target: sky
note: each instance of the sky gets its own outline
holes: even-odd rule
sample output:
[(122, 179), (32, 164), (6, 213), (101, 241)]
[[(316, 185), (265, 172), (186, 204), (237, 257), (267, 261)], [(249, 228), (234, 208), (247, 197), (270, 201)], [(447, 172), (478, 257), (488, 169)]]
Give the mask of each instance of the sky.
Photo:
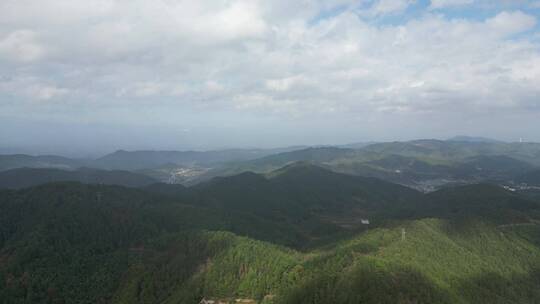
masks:
[(203, 150), (236, 147), (270, 147), (449, 137), (459, 134), (490, 137), (512, 141), (540, 141), (540, 0), (207, 0), (189, 1), (177, 0), (0, 0), (0, 152), (59, 153), (99, 153), (120, 149), (194, 149)]

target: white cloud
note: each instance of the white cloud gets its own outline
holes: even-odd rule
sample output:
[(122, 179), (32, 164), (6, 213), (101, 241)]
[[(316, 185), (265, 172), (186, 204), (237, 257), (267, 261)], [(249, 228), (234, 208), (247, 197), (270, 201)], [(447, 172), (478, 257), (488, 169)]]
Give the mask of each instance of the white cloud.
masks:
[(408, 7), (416, 2), (416, 0), (377, 0), (368, 11), (369, 15), (377, 16), (382, 15), (392, 14), (396, 14), (404, 12)]
[(53, 86), (39, 85), (35, 85), (37, 86), (30, 87), (28, 90), (28, 94), (32, 97), (39, 100), (48, 100), (63, 96), (69, 93), (68, 89)]
[[(485, 20), (446, 17), (429, 11), (396, 23), (373, 23), (349, 1), (242, 1), (100, 0), (96, 1), (68, 0), (44, 0), (39, 10), (30, 0), (0, 2), (0, 107), (35, 99), (43, 101), (61, 99), (88, 106), (87, 111), (99, 113), (110, 108), (126, 108), (134, 103), (164, 108), (161, 113), (175, 122), (174, 112), (207, 110), (262, 115), (269, 113), (289, 114), (295, 117), (331, 113), (339, 117), (370, 120), (377, 113), (437, 113), (519, 111), (529, 108), (540, 92), (540, 45), (533, 35), (513, 39), (511, 35), (534, 29), (536, 18), (522, 11), (499, 12)], [(370, 6), (372, 16), (403, 13), (412, 2), (381, 0)], [(431, 6), (440, 7), (466, 2), (434, 0)], [(123, 119), (137, 121), (145, 117), (126, 115)]]
[(460, 6), (469, 5), (474, 3), (474, 0), (431, 0), (430, 8), (433, 9), (439, 9), (453, 7)]
[(31, 30), (15, 30), (2, 39), (0, 35), (0, 60), (3, 58), (8, 61), (15, 61), (23, 63), (31, 62), (39, 59), (45, 54), (45, 50), (43, 46), (41, 46), (37, 40), (37, 36), (35, 32)]
[(494, 30), (503, 34), (513, 34), (522, 32), (531, 29), (535, 26), (537, 21), (535, 17), (524, 13), (520, 11), (513, 12), (502, 12), (487, 21), (487, 24)]

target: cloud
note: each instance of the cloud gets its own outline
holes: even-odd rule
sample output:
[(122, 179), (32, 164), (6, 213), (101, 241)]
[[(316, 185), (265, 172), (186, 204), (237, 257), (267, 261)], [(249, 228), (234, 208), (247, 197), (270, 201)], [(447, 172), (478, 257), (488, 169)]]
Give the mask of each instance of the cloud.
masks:
[(431, 0), (430, 8), (433, 9), (440, 9), (459, 6), (469, 5), (474, 3), (474, 0)]
[(492, 18), (487, 20), (487, 24), (494, 30), (503, 34), (513, 34), (522, 32), (531, 29), (535, 26), (537, 21), (535, 17), (524, 13), (520, 11), (516, 11), (514, 12), (502, 12)]
[(7, 61), (12, 61), (24, 63), (27, 63), (38, 60), (45, 55), (45, 48), (38, 43), (37, 34), (33, 31), (20, 29), (9, 33), (9, 34), (2, 39), (0, 35), (0, 60), (3, 59)]
[(416, 0), (377, 0), (371, 7), (367, 12), (368, 15), (376, 16), (403, 13), (408, 7), (416, 2)]
[[(34, 114), (46, 120), (53, 109), (67, 120), (80, 116), (98, 121), (107, 113), (120, 112), (116, 120), (136, 124), (145, 119), (150, 107), (162, 123), (179, 124), (178, 114), (223, 112), (223, 120), (237, 121), (237, 115), (274, 116), (283, 121), (330, 115), (339, 121), (359, 121), (390, 120), (411, 115), (458, 115), (463, 111), (476, 115), (503, 115), (538, 110), (535, 104), (540, 93), (540, 44), (534, 15), (525, 10), (497, 10), (488, 17), (451, 15), (428, 9), (416, 14), (406, 15), (412, 1), (369, 1), (359, 7), (357, 1), (286, 1), (238, 0), (222, 1), (64, 0), (44, 0), (38, 8), (32, 0), (0, 1), (0, 112), (22, 113), (32, 104)], [(430, 7), (439, 8), (467, 4), (466, 0), (447, 1), (433, 0)], [(391, 23), (375, 19), (380, 16), (389, 16)]]
[(37, 85), (29, 88), (27, 93), (32, 97), (39, 100), (48, 100), (59, 97), (63, 96), (69, 93), (68, 89), (51, 86)]

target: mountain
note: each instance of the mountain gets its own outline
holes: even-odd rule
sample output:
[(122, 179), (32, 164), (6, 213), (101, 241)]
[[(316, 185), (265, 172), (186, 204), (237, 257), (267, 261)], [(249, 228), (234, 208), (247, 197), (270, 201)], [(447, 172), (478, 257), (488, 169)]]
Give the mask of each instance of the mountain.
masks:
[[(17, 191), (0, 191), (0, 300), (4, 303), (109, 303), (124, 277), (129, 274), (130, 264), (137, 268), (139, 256), (144, 256), (146, 246), (164, 248), (160, 244), (170, 235), (197, 230), (226, 230), (260, 239), (269, 239), (275, 242), (293, 243), (297, 241), (295, 230), (287, 230), (287, 225), (276, 225), (264, 219), (245, 214), (200, 208), (183, 204), (177, 201), (139, 190), (115, 186), (89, 185), (74, 183), (54, 183)], [(189, 271), (195, 271), (199, 265), (188, 258), (181, 263), (181, 269), (174, 275), (182, 275)], [(198, 255), (196, 239), (186, 250), (193, 258), (207, 260)], [(214, 254), (216, 249), (209, 245), (208, 251)], [(154, 252), (149, 248), (149, 255)]]
[[(492, 185), (478, 185), (441, 190), (428, 195), (377, 180), (339, 174), (305, 163), (296, 163), (265, 176), (249, 173), (217, 179), (192, 189), (176, 185), (164, 185), (169, 195), (160, 195), (148, 190), (112, 186), (71, 183), (54, 183), (16, 191), (0, 191), (0, 298), (5, 303), (197, 303), (204, 299), (227, 302), (292, 304), (299, 303), (534, 303), (540, 301), (540, 232), (538, 203)], [(408, 218), (387, 216), (384, 223), (301, 250), (289, 247), (305, 241), (294, 227), (279, 219), (257, 215), (259, 207), (273, 209), (281, 205), (272, 199), (282, 199), (281, 193), (286, 193), (290, 202), (304, 206), (317, 214), (335, 214), (333, 209), (347, 203), (350, 190), (358, 200), (353, 202), (374, 213), (406, 202), (392, 202), (395, 198), (421, 200), (420, 206), (413, 202), (414, 211), (429, 213)], [(173, 189), (194, 194), (178, 199)], [(223, 203), (200, 201), (201, 194)], [(527, 217), (499, 216), (513, 213)], [(243, 203), (233, 202), (237, 198), (250, 200)]]
[(497, 224), (533, 223), (540, 218), (540, 203), (492, 184), (476, 184), (457, 187), (449, 187), (427, 194), (426, 196), (428, 203), (418, 210), (420, 213), (420, 217), (439, 217), (461, 221), (472, 218), (480, 218), (485, 221)]
[[(459, 184), (484, 181), (512, 182), (514, 177), (540, 166), (540, 143), (509, 143), (459, 138), (455, 140), (418, 140), (403, 142), (391, 142), (344, 146), (298, 147), (271, 149), (235, 149), (216, 151), (126, 151), (120, 150), (95, 160), (76, 160), (52, 156), (0, 156), (0, 170), (22, 167), (45, 167), (74, 169), (85, 166), (93, 168), (127, 170), (146, 175), (162, 182), (192, 185), (209, 180), (218, 176), (228, 176), (247, 171), (267, 173), (294, 162), (307, 161), (338, 172), (369, 177), (374, 177), (401, 184), (424, 191), (433, 191), (447, 184)], [(525, 164), (530, 167), (524, 169)]]
[(260, 173), (267, 173), (292, 163), (301, 161), (314, 163), (319, 165), (323, 165), (327, 162), (342, 158), (347, 158), (355, 154), (357, 150), (335, 147), (324, 146), (326, 147), (312, 147), (291, 151), (274, 154), (252, 160), (226, 163), (218, 165), (193, 178), (188, 179), (185, 184), (192, 185), (209, 180), (215, 177), (224, 176), (229, 176), (241, 173), (246, 171), (250, 171)]
[(477, 137), (469, 136), (460, 135), (447, 139), (447, 141), (462, 142), (491, 143), (504, 143), (501, 141), (484, 137)]
[(451, 171), (456, 178), (464, 178), (480, 180), (512, 180), (517, 176), (529, 171), (533, 168), (529, 163), (506, 156), (502, 155), (479, 155), (481, 156), (476, 156), (466, 159), (462, 162), (454, 165)]
[(362, 218), (371, 218), (373, 224), (378, 224), (386, 215), (399, 216), (406, 216), (417, 202), (422, 200), (421, 193), (403, 186), (389, 183), (381, 180), (337, 173), (306, 162), (297, 162), (265, 175), (248, 172), (233, 176), (217, 178), (190, 188), (198, 197), (197, 204), (209, 207), (230, 210), (246, 211), (271, 220), (293, 224), (308, 234), (317, 237), (326, 235), (327, 233), (353, 231), (364, 228), (360, 220)]
[[(508, 191), (498, 185), (482, 183), (442, 188), (429, 194), (376, 178), (338, 173), (336, 169), (389, 178), (400, 176), (403, 182), (443, 177), (479, 180), (517, 175), (516, 181), (525, 176), (535, 177), (532, 165), (524, 159), (535, 154), (535, 146), (475, 143), (450, 143), (428, 140), (418, 142), (377, 144), (357, 150), (321, 147), (233, 164), (236, 171), (242, 165), (267, 166), (265, 170), (217, 177), (193, 186), (142, 183), (140, 188), (50, 181), (69, 175), (83, 182), (99, 183), (106, 178), (113, 183), (140, 181), (139, 175), (128, 172), (85, 169), (66, 171), (55, 169), (21, 169), (2, 172), (5, 183), (46, 183), (24, 189), (0, 191), (0, 303), (198, 303), (203, 299), (226, 302), (279, 304), (316, 303), (540, 303), (540, 196), (527, 190)], [(294, 161), (303, 157), (312, 161)]]
[(417, 158), (391, 154), (377, 159), (357, 162), (348, 162), (344, 161), (329, 165), (334, 171), (355, 175), (374, 177), (393, 182), (408, 185), (417, 181), (442, 178), (450, 178), (452, 166), (443, 164), (434, 164)]
[(184, 166), (205, 165), (213, 165), (220, 163), (238, 161), (245, 161), (266, 156), (267, 155), (298, 149), (301, 147), (287, 147), (289, 148), (269, 149), (236, 149), (209, 151), (129, 151), (119, 150), (95, 160), (94, 165), (101, 168), (132, 170), (137, 170), (153, 168), (172, 164)]
[(59, 156), (48, 155), (36, 156), (27, 155), (21, 154), (14, 154), (12, 155), (0, 155), (0, 171), (12, 169), (17, 168), (27, 167), (34, 168), (46, 168), (69, 169), (73, 169), (82, 166), (85, 162), (82, 160), (77, 160)]
[(113, 171), (93, 169), (89, 168), (81, 168), (71, 171), (56, 169), (26, 168), (21, 168), (4, 171), (0, 171), (0, 188), (17, 189), (33, 186), (46, 183), (64, 181), (77, 181), (82, 183), (91, 184), (121, 185), (129, 187), (138, 187), (145, 186), (150, 184), (157, 183), (157, 181), (147, 176), (126, 171), (113, 170)]
[(342, 148), (355, 149), (359, 149), (375, 143), (377, 142), (356, 142), (354, 143), (346, 144), (342, 145), (338, 145), (337, 147)]
[(465, 184), (483, 181), (512, 182), (515, 177), (540, 165), (540, 144), (472, 142), (429, 140), (416, 140), (418, 141), (381, 143), (372, 144), (359, 149), (349, 149), (334, 147), (325, 147), (311, 148), (277, 154), (244, 162), (228, 163), (209, 170), (189, 180), (186, 184), (193, 184), (219, 176), (227, 176), (237, 174), (244, 171), (251, 171), (261, 173), (267, 173), (294, 162), (301, 161), (307, 161), (337, 172), (368, 177), (374, 177), (424, 191), (432, 191), (449, 184)]
[(270, 167), (274, 168), (283, 166), (293, 162), (298, 162), (300, 161), (318, 163), (323, 163), (342, 158), (347, 158), (355, 155), (355, 150), (351, 149), (334, 147), (313, 147), (305, 149), (271, 155), (266, 157), (250, 161), (247, 165), (257, 167)]
[(526, 162), (532, 165), (540, 165), (540, 143), (525, 143), (481, 142), (451, 141), (429, 140), (413, 140), (415, 141), (401, 142), (381, 143), (368, 146), (362, 149), (363, 151), (375, 153), (382, 155), (394, 154), (403, 156), (419, 158), (430, 162), (447, 163), (455, 161), (462, 161), (471, 157), (483, 155), (495, 155), (506, 156)]
[(532, 186), (540, 187), (540, 170), (536, 169), (538, 170), (533, 170), (525, 173), (521, 175), (516, 178), (516, 182), (526, 184)]

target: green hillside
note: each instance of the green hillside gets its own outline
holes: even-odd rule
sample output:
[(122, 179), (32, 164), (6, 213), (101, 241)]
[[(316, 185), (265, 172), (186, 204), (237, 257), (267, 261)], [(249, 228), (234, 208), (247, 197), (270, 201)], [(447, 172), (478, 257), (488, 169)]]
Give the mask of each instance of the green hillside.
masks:
[[(202, 298), (247, 303), (533, 303), (540, 302), (540, 203), (532, 196), (525, 197), (492, 185), (477, 185), (449, 188), (426, 194), (376, 179), (339, 174), (307, 163), (295, 163), (264, 176), (252, 173), (214, 179), (207, 183), (188, 188), (176, 185), (153, 185), (142, 189), (73, 183), (54, 183), (16, 191), (0, 191), (0, 303), (198, 303)], [(358, 221), (363, 218), (370, 219), (369, 230)]]
[(540, 170), (535, 170), (524, 173), (516, 178), (516, 182), (520, 183), (524, 183), (531, 186), (535, 186), (540, 187)]
[(152, 184), (158, 181), (147, 176), (126, 171), (114, 170), (111, 171), (86, 168), (82, 168), (70, 171), (57, 169), (31, 168), (21, 168), (4, 171), (0, 171), (0, 189), (4, 188), (11, 189), (18, 189), (52, 182), (73, 181), (90, 184), (96, 184), (119, 185), (130, 187), (140, 187)]
[(292, 163), (300, 161), (306, 161), (332, 170), (337, 172), (361, 176), (374, 177), (425, 191), (431, 191), (447, 184), (461, 184), (493, 181), (511, 183), (516, 178), (540, 165), (540, 145), (532, 143), (510, 143), (486, 141), (462, 141), (417, 140), (404, 142), (391, 142), (371, 144), (357, 149), (349, 149), (333, 147), (311, 148), (272, 155), (246, 162), (228, 163), (212, 169), (191, 180), (190, 184), (206, 180), (216, 176), (226, 176), (248, 171), (267, 173)]
[(360, 220), (364, 218), (370, 218), (373, 224), (380, 224), (387, 216), (408, 216), (417, 204), (423, 200), (421, 193), (406, 187), (382, 181), (377, 179), (341, 174), (307, 163), (295, 163), (270, 173), (266, 176), (248, 172), (233, 176), (216, 178), (208, 182), (189, 188), (188, 192), (193, 197), (192, 201), (205, 207), (248, 212), (278, 222), (294, 225), (313, 238), (317, 238), (343, 232), (350, 232), (364, 228)]
[(28, 167), (31, 168), (48, 168), (69, 169), (73, 169), (82, 166), (85, 162), (81, 160), (77, 160), (59, 156), (49, 155), (35, 156), (20, 154), (14, 154), (12, 155), (0, 155), (0, 171), (18, 168)]

